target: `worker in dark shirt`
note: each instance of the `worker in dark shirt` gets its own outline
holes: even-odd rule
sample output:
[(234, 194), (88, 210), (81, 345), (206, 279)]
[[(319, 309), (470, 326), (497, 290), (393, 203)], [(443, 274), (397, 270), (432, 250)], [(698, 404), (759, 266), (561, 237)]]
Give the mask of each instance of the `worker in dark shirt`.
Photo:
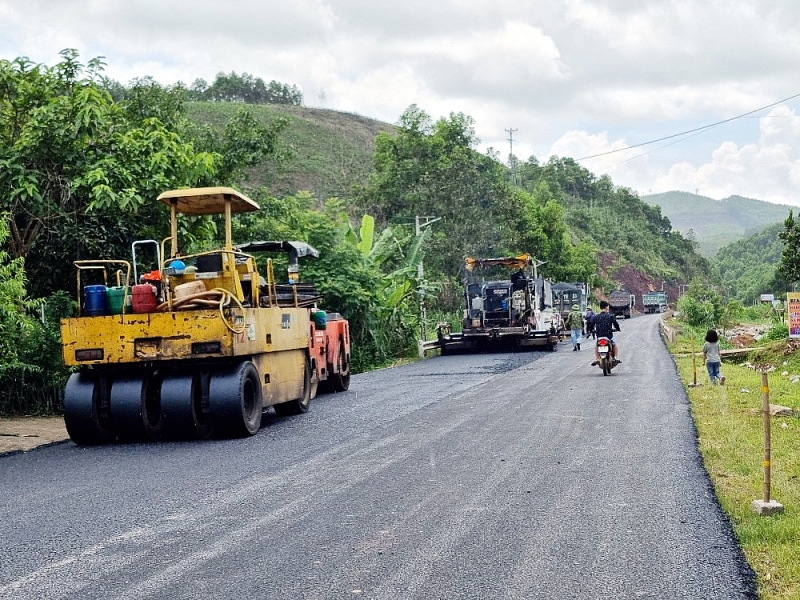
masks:
[[(595, 331), (597, 339), (604, 337), (610, 340), (612, 348), (612, 356), (617, 362), (621, 362), (618, 358), (618, 345), (613, 339), (613, 330), (621, 331), (620, 327), (616, 319), (615, 315), (611, 314), (609, 310), (609, 303), (603, 299), (600, 303), (600, 312), (595, 315)], [(594, 366), (599, 364), (600, 358), (596, 345), (595, 347), (595, 354), (596, 360), (591, 364)]]

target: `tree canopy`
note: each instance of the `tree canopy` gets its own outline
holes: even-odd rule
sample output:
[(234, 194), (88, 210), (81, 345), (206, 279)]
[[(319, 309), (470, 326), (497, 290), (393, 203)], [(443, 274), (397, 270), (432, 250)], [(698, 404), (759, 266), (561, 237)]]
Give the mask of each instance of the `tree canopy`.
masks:
[(297, 86), (281, 83), (273, 80), (266, 84), (263, 79), (244, 73), (240, 75), (232, 71), (228, 74), (222, 72), (218, 73), (213, 83), (209, 85), (204, 79), (196, 79), (189, 89), (189, 99), (199, 101), (230, 102), (241, 102), (251, 104), (282, 104), (298, 106), (302, 105), (303, 99), (302, 93)]
[(51, 67), (35, 64), (25, 58), (0, 62), (0, 210), (8, 214), (9, 234), (6, 246), (12, 258), (32, 256), (28, 264), (32, 292), (43, 295), (64, 287), (72, 259), (93, 258), (128, 247), (137, 235), (151, 238), (167, 218), (153, 201), (164, 189), (238, 183), (246, 168), (282, 153), (278, 140), (289, 120), (279, 117), (264, 125), (243, 109), (220, 131), (188, 122), (183, 114), (186, 91), (179, 86), (161, 86), (148, 77), (135, 80), (117, 103), (106, 88), (108, 82), (102, 75), (104, 64), (98, 57), (84, 65), (75, 50), (63, 50), (60, 62)]
[(513, 188), (505, 181), (507, 171), (492, 154), (482, 155), (475, 150), (478, 143), (471, 117), (458, 113), (435, 121), (415, 104), (400, 116), (397, 135), (381, 134), (376, 142), (375, 169), (368, 182), (358, 193), (359, 207), (364, 211), (375, 215), (380, 223), (414, 223), (417, 216), (434, 216), (442, 219), (433, 228), (426, 267), (442, 278), (457, 277), (465, 256), (499, 256), (509, 253), (527, 252), (555, 268), (569, 252), (561, 208), (544, 189), (537, 195)]
[(696, 277), (707, 278), (711, 275), (708, 262), (697, 253), (695, 243), (672, 230), (670, 220), (662, 215), (659, 207), (646, 204), (628, 188), (615, 186), (607, 175), (598, 177), (570, 158), (551, 157), (546, 164), (540, 164), (534, 157), (517, 166), (515, 176), (521, 187), (534, 194), (548, 194), (563, 207), (565, 221), (575, 248), (584, 243), (584, 254), (590, 246), (598, 251), (616, 254), (650, 275), (666, 279), (681, 279), (688, 281)]
[(98, 83), (102, 62), (93, 58), (86, 67), (78, 61), (77, 51), (65, 50), (59, 63), (53, 67), (35, 65), (23, 58), (0, 62), (0, 188), (3, 192), (0, 207), (10, 215), (9, 247), (13, 257), (26, 257), (40, 234), (51, 230), (68, 217), (94, 211), (113, 211), (136, 212), (144, 203), (165, 189), (193, 183), (213, 176), (218, 158), (210, 153), (196, 151), (191, 143), (182, 139), (157, 118), (132, 119)]

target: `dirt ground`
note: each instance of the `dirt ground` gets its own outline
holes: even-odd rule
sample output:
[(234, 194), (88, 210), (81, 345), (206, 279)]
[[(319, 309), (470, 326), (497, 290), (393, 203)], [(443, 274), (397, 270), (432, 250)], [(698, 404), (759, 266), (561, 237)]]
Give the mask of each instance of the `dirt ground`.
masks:
[(63, 441), (69, 439), (64, 423), (63, 417), (26, 417), (0, 418), (0, 456), (10, 453), (30, 450), (37, 447)]

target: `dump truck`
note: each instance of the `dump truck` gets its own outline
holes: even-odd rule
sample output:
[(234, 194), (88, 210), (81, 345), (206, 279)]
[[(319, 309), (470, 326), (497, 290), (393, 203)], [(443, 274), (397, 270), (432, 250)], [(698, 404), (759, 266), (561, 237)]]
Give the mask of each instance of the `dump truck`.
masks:
[[(443, 354), (457, 349), (474, 350), (539, 347), (555, 350), (559, 339), (557, 331), (558, 313), (553, 309), (551, 281), (538, 277), (535, 261), (528, 253), (517, 256), (494, 258), (465, 258), (465, 270), (467, 275), (464, 279), (464, 308), (460, 332), (454, 332), (450, 326), (442, 324), (436, 328), (439, 346)], [(504, 271), (515, 270), (509, 277), (501, 279), (492, 277), (487, 271), (499, 269)]]
[(626, 319), (630, 318), (631, 314), (631, 308), (634, 304), (635, 296), (631, 294), (628, 290), (619, 289), (611, 292), (608, 297), (609, 311), (616, 316), (620, 316)]
[(666, 312), (668, 301), (667, 293), (663, 291), (655, 291), (653, 292), (647, 292), (642, 294), (642, 301), (644, 312), (647, 314)]
[[(234, 248), (231, 233), (232, 214), (259, 210), (258, 204), (232, 188), (216, 187), (167, 191), (157, 198), (170, 209), (170, 235), (161, 242), (146, 240), (133, 242), (131, 260), (76, 260), (79, 315), (61, 321), (63, 360), (76, 371), (69, 377), (64, 394), (64, 420), (70, 438), (80, 446), (122, 441), (248, 436), (259, 431), (263, 410), (271, 405), (280, 416), (306, 412), (321, 383), (341, 392), (349, 386), (350, 343), (348, 322), (337, 314), (317, 309), (320, 297), (313, 288), (299, 283), (298, 257), (318, 255), (316, 250), (300, 242), (259, 242)], [(178, 215), (224, 215), (225, 242), (222, 248), (183, 256), (179, 254)], [(254, 252), (281, 251), (289, 253), (287, 278), (277, 282), (271, 257), (257, 262)], [(157, 268), (147, 270), (141, 257), (146, 246), (153, 246)]]
[(582, 313), (585, 313), (587, 308), (587, 292), (585, 284), (577, 283), (560, 282), (552, 285), (553, 295), (553, 303), (554, 307), (560, 314), (563, 320), (570, 312), (573, 305), (578, 305)]

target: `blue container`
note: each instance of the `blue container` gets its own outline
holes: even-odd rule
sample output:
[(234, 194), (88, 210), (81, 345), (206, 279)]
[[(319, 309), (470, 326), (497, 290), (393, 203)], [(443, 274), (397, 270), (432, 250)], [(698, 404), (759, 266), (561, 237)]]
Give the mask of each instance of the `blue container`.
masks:
[(103, 285), (89, 285), (84, 287), (84, 316), (101, 316), (108, 314), (107, 290), (107, 286)]

